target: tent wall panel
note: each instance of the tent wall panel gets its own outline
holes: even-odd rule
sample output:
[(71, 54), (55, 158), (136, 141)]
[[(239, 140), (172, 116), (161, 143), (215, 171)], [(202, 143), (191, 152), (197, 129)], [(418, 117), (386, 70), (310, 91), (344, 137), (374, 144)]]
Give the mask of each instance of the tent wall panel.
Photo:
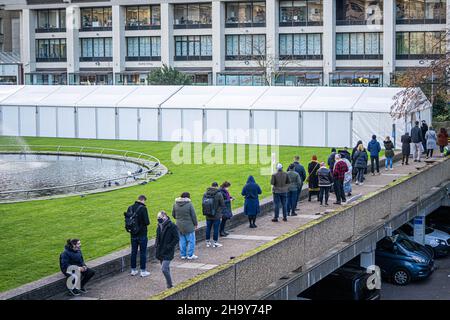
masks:
[(348, 112), (328, 112), (327, 115), (328, 130), (327, 135), (328, 135), (327, 140), (329, 147), (351, 147), (351, 137), (350, 130), (351, 114)]
[(138, 136), (138, 132), (137, 128), (138, 124), (138, 114), (137, 109), (120, 108), (118, 109), (119, 125), (119, 139), (128, 140), (137, 140)]
[(78, 115), (78, 137), (81, 138), (96, 138), (96, 115), (95, 108), (79, 108), (77, 109)]
[(57, 117), (56, 113), (57, 109), (53, 107), (40, 107), (39, 110), (39, 136), (44, 137), (56, 137), (57, 135)]
[(188, 142), (202, 142), (203, 132), (203, 110), (196, 110), (184, 109), (183, 112), (183, 141)]
[(360, 140), (362, 141), (365, 147), (367, 147), (368, 143), (371, 139), (371, 135), (378, 133), (379, 121), (379, 113), (359, 112), (353, 112), (353, 128), (352, 132), (353, 140), (353, 144), (356, 145), (356, 142)]
[(1, 122), (2, 130), (2, 134), (8, 136), (8, 135), (13, 136), (18, 136), (19, 134), (19, 108), (17, 107), (4, 107), (6, 106), (2, 107), (2, 124)]
[(279, 137), (279, 141), (280, 145), (297, 146), (299, 145), (299, 136), (298, 132), (299, 128), (299, 113), (295, 112), (277, 111), (277, 122)]
[(58, 108), (57, 117), (58, 125), (58, 129), (57, 136), (60, 137), (69, 138), (73, 138), (76, 136), (75, 131), (75, 117), (74, 108), (64, 108), (60, 107), (62, 108)]
[(210, 143), (223, 143), (227, 142), (227, 110), (207, 110), (206, 113), (206, 141)]
[(228, 123), (229, 123), (228, 139), (228, 143), (246, 144), (250, 142), (249, 129), (249, 123), (250, 119), (249, 110), (242, 111), (230, 110), (229, 113)]
[(115, 109), (111, 108), (97, 108), (97, 126), (98, 139), (115, 139), (116, 137), (115, 122), (116, 118)]
[(303, 146), (314, 146), (325, 147), (325, 112), (303, 112), (303, 133), (302, 131), (303, 137)]
[(143, 140), (158, 141), (158, 109), (138, 109), (140, 119), (139, 126), (139, 139)]
[(19, 108), (20, 116), (20, 135), (23, 136), (36, 136), (37, 134), (36, 121), (36, 107), (21, 107)]
[(277, 135), (275, 130), (276, 128), (276, 115), (275, 111), (254, 111), (253, 113), (254, 133), (254, 137), (251, 143), (264, 144), (279, 144), (279, 141), (277, 141)]
[(181, 109), (162, 109), (162, 141), (181, 141)]

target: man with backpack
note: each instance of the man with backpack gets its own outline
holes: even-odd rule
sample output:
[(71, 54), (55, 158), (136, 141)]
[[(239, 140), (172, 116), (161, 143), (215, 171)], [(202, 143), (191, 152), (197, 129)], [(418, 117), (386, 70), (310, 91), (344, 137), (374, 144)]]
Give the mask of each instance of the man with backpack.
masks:
[[(222, 209), (225, 205), (224, 199), (222, 194), (218, 188), (219, 187), (217, 182), (213, 182), (211, 186), (207, 190), (203, 196), (202, 203), (202, 210), (203, 214), (206, 218), (206, 247), (221, 247), (223, 244), (218, 243), (219, 231), (222, 215)], [(211, 243), (210, 239), (211, 235), (211, 228), (213, 228), (213, 239), (214, 243)]]
[(139, 247), (140, 255), (140, 277), (148, 277), (151, 273), (146, 270), (147, 250), (147, 245), (148, 241), (147, 232), (147, 227), (150, 223), (147, 209), (145, 203), (147, 199), (144, 195), (140, 195), (135, 203), (129, 207), (126, 213), (124, 213), (125, 219), (125, 229), (131, 234), (131, 271), (130, 275), (134, 276), (138, 274), (136, 267), (137, 265), (137, 252)]

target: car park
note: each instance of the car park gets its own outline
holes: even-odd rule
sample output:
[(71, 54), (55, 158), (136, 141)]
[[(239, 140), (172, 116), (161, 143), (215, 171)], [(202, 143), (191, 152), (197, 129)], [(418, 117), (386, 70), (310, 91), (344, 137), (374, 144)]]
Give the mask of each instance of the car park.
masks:
[[(440, 257), (448, 255), (450, 252), (450, 236), (448, 233), (428, 227), (425, 227), (425, 241), (424, 245), (428, 247), (433, 249), (435, 257)], [(409, 222), (398, 229), (402, 231), (407, 235), (409, 239), (414, 241), (414, 228), (413, 223)]]

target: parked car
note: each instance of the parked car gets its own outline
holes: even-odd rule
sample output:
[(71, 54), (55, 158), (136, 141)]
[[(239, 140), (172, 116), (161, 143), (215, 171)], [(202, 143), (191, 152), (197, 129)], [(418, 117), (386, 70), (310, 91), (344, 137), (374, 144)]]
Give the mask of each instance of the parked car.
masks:
[(327, 276), (323, 279), (298, 295), (299, 298), (317, 300), (380, 300), (380, 290), (374, 289), (369, 289), (367, 285), (367, 280), (370, 275), (365, 268), (359, 266), (345, 265)]
[(420, 246), (421, 246), (422, 249), (426, 251), (426, 252), (430, 257), (434, 259), (435, 255), (434, 250), (429, 246), (422, 245), (419, 243), (413, 240), (410, 240), (408, 235), (404, 232), (402, 230), (398, 229), (393, 232), (394, 235), (397, 235), (404, 238), (414, 242)]
[[(436, 230), (430, 227), (425, 227), (425, 245), (434, 250), (434, 257), (439, 257), (448, 255), (450, 252), (450, 235), (445, 232), (438, 230)], [(413, 223), (409, 222), (398, 229), (402, 231), (407, 235), (410, 240), (414, 240), (414, 228)]]
[(441, 207), (426, 217), (426, 222), (427, 226), (431, 227), (434, 229), (436, 229), (447, 233), (450, 234), (450, 208), (446, 207)]
[(395, 284), (400, 285), (405, 285), (412, 281), (429, 277), (434, 270), (434, 261), (428, 249), (423, 246), (400, 235), (395, 235), (391, 237), (385, 237), (377, 243), (375, 262), (380, 268), (382, 277), (389, 280)]

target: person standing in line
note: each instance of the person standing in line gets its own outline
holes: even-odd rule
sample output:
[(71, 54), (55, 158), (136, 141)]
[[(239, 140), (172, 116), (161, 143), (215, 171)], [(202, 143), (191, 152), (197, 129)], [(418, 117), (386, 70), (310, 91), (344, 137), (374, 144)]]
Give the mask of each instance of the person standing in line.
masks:
[(381, 150), (381, 148), (380, 144), (377, 140), (375, 135), (373, 135), (371, 141), (369, 142), (367, 150), (370, 152), (371, 166), (371, 171), (372, 175), (375, 175), (375, 167), (378, 174), (380, 174), (379, 165), (379, 154)]
[(441, 157), (445, 156), (444, 155), (444, 149), (448, 144), (448, 140), (449, 136), (446, 129), (444, 128), (440, 128), (439, 134), (437, 135), (438, 139), (438, 144), (440, 149)]
[(357, 171), (355, 165), (354, 155), (358, 150), (359, 145), (364, 143), (360, 140), (359, 140), (356, 145), (353, 149), (351, 154), (351, 158), (353, 170), (352, 176), (354, 181), (355, 180), (356, 180)]
[(413, 156), (414, 162), (421, 162), (420, 158), (423, 138), (422, 137), (422, 132), (420, 128), (419, 127), (419, 121), (415, 121), (415, 125), (411, 130), (411, 135), (410, 133), (412, 143), (414, 144), (413, 151)]
[(179, 240), (179, 232), (177, 227), (172, 222), (168, 216), (165, 211), (159, 211), (157, 218), (158, 224), (156, 232), (155, 249), (155, 256), (160, 262), (161, 266), (161, 270), (166, 280), (167, 289), (173, 287), (172, 282), (170, 271), (170, 264), (174, 257), (175, 247)]
[(301, 181), (301, 187), (298, 191), (296, 201), (295, 199), (295, 203), (298, 203), (299, 199), (302, 189), (303, 185), (306, 180), (306, 172), (304, 167), (300, 163), (300, 155), (299, 157), (298, 155), (294, 157), (294, 161), (293, 163), (295, 167), (295, 171), (300, 175)]
[(346, 163), (342, 160), (340, 155), (336, 153), (335, 157), (335, 161), (336, 160), (333, 172), (333, 176), (336, 198), (336, 202), (333, 204), (338, 204), (345, 203), (346, 199), (343, 185), (345, 177), (345, 174), (348, 170)]
[(348, 196), (350, 197), (352, 194), (352, 171), (353, 169), (350, 161), (341, 154), (341, 158), (346, 164), (348, 168), (348, 170), (345, 174), (344, 181), (344, 193)]
[(385, 170), (393, 170), (393, 159), (395, 154), (394, 151), (394, 145), (389, 136), (387, 136), (384, 142), (385, 152)]
[(426, 144), (427, 140), (426, 138), (426, 134), (429, 129), (429, 128), (425, 120), (422, 120), (422, 124), (420, 129), (421, 129), (422, 138), (423, 152), (425, 154), (427, 150), (427, 146)]
[(364, 181), (364, 177), (365, 171), (367, 167), (368, 158), (367, 153), (362, 143), (358, 147), (357, 151), (355, 152), (353, 156), (354, 166), (356, 169), (356, 185), (363, 185)]
[(320, 167), (320, 165), (318, 161), (317, 162), (317, 157), (318, 156), (314, 155), (312, 156), (312, 160), (308, 165), (308, 179), (307, 177), (308, 183), (308, 201), (311, 201), (312, 196), (315, 195), (317, 196), (317, 200), (319, 201), (319, 193), (320, 189), (319, 188), (318, 181), (317, 172)]
[[(222, 193), (219, 191), (217, 182), (213, 182), (207, 190), (203, 196), (202, 203), (202, 209), (203, 213), (206, 217), (206, 247), (222, 247), (222, 244), (218, 243), (219, 231), (222, 215), (222, 211), (225, 206), (224, 199)], [(212, 245), (210, 240), (211, 234), (211, 228), (213, 228), (213, 239), (214, 243)]]
[(228, 190), (231, 185), (231, 183), (227, 181), (225, 181), (220, 187), (219, 189), (223, 196), (225, 205), (222, 212), (222, 218), (220, 226), (220, 233), (219, 233), (221, 237), (225, 237), (229, 235), (230, 234), (225, 231), (225, 227), (227, 220), (231, 219), (233, 215), (232, 212), (231, 202), (235, 199), (234, 198), (230, 196), (229, 190)]
[(408, 162), (411, 151), (411, 149), (410, 145), (412, 141), (410, 136), (408, 132), (407, 132), (401, 137), (402, 147), (402, 165), (408, 165)]
[(283, 168), (282, 164), (278, 163), (276, 167), (277, 172), (272, 175), (271, 180), (272, 189), (273, 195), (274, 207), (275, 215), (271, 222), (278, 222), (280, 206), (282, 207), (283, 217), (283, 221), (287, 221), (287, 196), (290, 180), (288, 174), (282, 170)]
[(349, 152), (347, 147), (343, 147), (345, 148), (343, 150), (339, 150), (338, 153), (341, 154), (341, 158), (346, 159), (350, 161), (351, 161), (351, 154)]
[(187, 192), (183, 192), (180, 197), (175, 199), (175, 204), (173, 205), (172, 214), (173, 218), (176, 219), (176, 224), (180, 233), (179, 238), (180, 238), (179, 243), (181, 259), (186, 259), (191, 260), (199, 258), (195, 254), (195, 246), (196, 242), (195, 231), (198, 225), (198, 223), (194, 207), (190, 198), (190, 194)]
[[(332, 148), (331, 151), (331, 153), (329, 157), (328, 158), (327, 163), (329, 167), (330, 170), (333, 171), (335, 162), (335, 156), (337, 152), (336, 153), (336, 148)], [(320, 165), (319, 166), (320, 168)]]
[(426, 158), (428, 159), (433, 157), (433, 152), (437, 147), (437, 137), (436, 133), (433, 128), (433, 127), (430, 126), (429, 129), (425, 135), (426, 145), (426, 151), (427, 149)]
[(260, 187), (256, 182), (253, 176), (249, 176), (245, 185), (242, 190), (241, 195), (245, 197), (244, 208), (244, 214), (247, 215), (249, 222), (249, 228), (255, 228), (257, 227), (255, 223), (257, 215), (260, 213), (260, 209), (258, 196), (263, 193)]
[(318, 177), (320, 190), (319, 194), (319, 198), (320, 206), (322, 206), (324, 198), (325, 198), (325, 206), (328, 206), (329, 193), (333, 180), (331, 172), (328, 168), (326, 168), (325, 162), (321, 162), (320, 167), (320, 168), (317, 173)]
[(295, 213), (297, 205), (298, 194), (301, 190), (302, 186), (302, 181), (300, 176), (295, 170), (295, 166), (296, 165), (292, 164), (288, 167), (288, 171), (287, 173), (289, 177), (290, 181), (290, 184), (288, 190), (288, 204), (287, 208), (288, 216), (297, 216), (297, 214)]

